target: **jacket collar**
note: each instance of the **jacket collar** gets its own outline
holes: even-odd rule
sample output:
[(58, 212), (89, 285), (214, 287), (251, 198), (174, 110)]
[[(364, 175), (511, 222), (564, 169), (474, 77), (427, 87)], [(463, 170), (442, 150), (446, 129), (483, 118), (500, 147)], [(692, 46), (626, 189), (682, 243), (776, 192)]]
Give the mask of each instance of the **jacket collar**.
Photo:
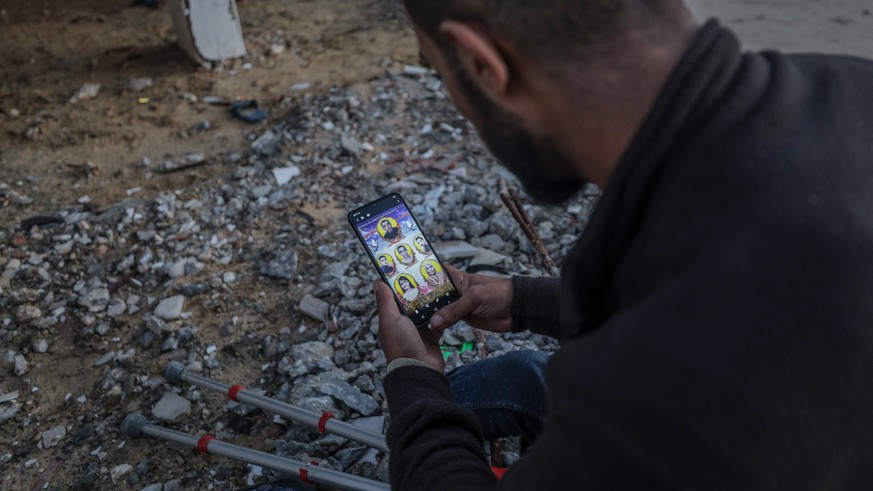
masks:
[(739, 41), (731, 32), (713, 20), (702, 27), (665, 85), (653, 107), (611, 176), (580, 240), (568, 256), (562, 271), (562, 285), (565, 296), (561, 306), (563, 337), (572, 337), (595, 328), (604, 322), (619, 308), (614, 293), (614, 276), (619, 263), (633, 240), (644, 214), (647, 202), (661, 172), (677, 155), (696, 127), (709, 117), (727, 91), (739, 69), (742, 59)]

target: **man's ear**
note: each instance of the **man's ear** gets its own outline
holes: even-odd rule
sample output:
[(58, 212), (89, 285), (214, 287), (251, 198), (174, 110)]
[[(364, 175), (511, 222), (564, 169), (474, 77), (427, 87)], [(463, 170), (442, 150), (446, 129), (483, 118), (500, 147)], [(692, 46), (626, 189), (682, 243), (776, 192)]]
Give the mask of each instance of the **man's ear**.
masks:
[(456, 49), (461, 66), (469, 75), (480, 90), (494, 98), (499, 99), (506, 94), (509, 84), (509, 68), (506, 61), (494, 41), (488, 34), (462, 22), (449, 20), (440, 25), (439, 32)]

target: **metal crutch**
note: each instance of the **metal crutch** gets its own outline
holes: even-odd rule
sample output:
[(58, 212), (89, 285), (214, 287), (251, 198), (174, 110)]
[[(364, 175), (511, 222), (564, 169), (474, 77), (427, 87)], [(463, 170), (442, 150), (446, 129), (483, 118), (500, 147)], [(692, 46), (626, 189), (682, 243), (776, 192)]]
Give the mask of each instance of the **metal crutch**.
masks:
[(332, 413), (325, 413), (321, 414), (287, 404), (247, 390), (241, 385), (230, 385), (188, 372), (180, 362), (172, 362), (165, 367), (164, 376), (169, 383), (176, 385), (183, 381), (202, 388), (224, 394), (231, 400), (244, 403), (285, 417), (298, 423), (317, 429), (319, 433), (332, 433), (383, 451), (388, 452), (388, 447), (383, 434), (355, 426), (351, 424), (335, 419)]
[(338, 471), (326, 469), (299, 461), (223, 442), (209, 435), (198, 437), (152, 424), (141, 414), (134, 413), (127, 416), (121, 424), (121, 432), (127, 436), (136, 438), (145, 435), (193, 447), (202, 453), (214, 454), (281, 472), (296, 473), (302, 481), (320, 483), (351, 491), (390, 491), (389, 485), (383, 483)]

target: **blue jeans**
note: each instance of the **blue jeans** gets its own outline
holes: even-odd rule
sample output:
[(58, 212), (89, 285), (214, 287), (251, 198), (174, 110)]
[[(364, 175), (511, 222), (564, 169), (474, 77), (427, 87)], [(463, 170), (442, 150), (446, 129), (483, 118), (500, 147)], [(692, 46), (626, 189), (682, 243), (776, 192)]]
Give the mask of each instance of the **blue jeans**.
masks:
[(488, 359), (459, 367), (447, 374), (450, 386), (459, 405), (474, 412), (479, 419), (486, 440), (504, 437), (521, 436), (525, 442), (532, 443), (542, 430), (542, 424), (545, 414), (546, 396), (544, 374), (548, 357), (545, 353), (534, 351), (514, 351), (498, 357)]

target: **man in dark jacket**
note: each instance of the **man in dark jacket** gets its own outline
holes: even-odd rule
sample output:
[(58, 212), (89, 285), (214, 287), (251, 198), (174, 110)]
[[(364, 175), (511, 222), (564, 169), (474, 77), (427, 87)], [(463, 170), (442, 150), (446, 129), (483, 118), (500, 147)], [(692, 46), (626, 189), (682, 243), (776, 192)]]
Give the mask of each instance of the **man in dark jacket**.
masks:
[[(388, 287), (376, 283), (381, 344), (390, 363), (384, 383), (390, 411), (391, 480), (394, 490), (462, 489), (873, 489), (873, 63), (849, 57), (742, 53), (733, 34), (714, 22), (698, 27), (680, 0), (405, 0), (424, 54), (442, 75), (457, 105), (478, 129), (495, 155), (521, 179), (531, 197), (552, 204), (568, 198), (587, 180), (604, 191), (584, 233), (563, 266), (560, 280), (530, 279), (496, 280), (453, 272), (464, 296), (432, 319), (433, 329), (419, 331), (398, 312)], [(495, 332), (530, 330), (560, 338), (562, 347), (548, 362), (543, 427), (528, 453), (498, 482), (483, 457), (480, 416), (456, 404), (436, 343), (437, 333), (460, 319)]]

